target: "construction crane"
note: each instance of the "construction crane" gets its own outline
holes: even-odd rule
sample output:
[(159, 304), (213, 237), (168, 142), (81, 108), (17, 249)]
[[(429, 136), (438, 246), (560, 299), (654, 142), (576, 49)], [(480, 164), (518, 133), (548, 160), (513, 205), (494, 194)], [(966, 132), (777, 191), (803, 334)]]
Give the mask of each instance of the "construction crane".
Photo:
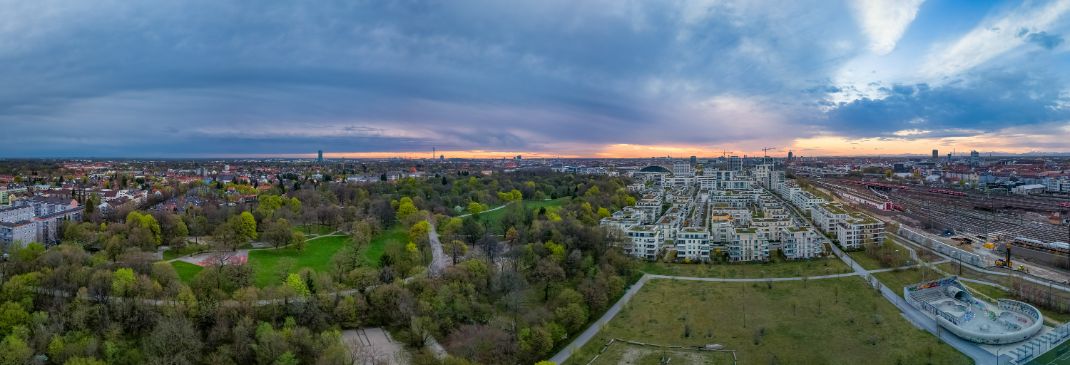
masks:
[(764, 147), (766, 148), (762, 148), (764, 155), (765, 158), (768, 158), (768, 151), (775, 151), (778, 149), (775, 147)]
[(774, 151), (778, 149), (775, 147), (765, 147), (763, 148), (762, 148), (764, 156), (763, 159), (763, 163), (768, 163), (768, 151)]

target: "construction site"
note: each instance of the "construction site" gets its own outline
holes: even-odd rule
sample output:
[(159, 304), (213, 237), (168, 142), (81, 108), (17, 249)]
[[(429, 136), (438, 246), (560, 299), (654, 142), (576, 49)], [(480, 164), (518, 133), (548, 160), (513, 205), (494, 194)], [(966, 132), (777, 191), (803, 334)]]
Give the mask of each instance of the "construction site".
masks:
[(818, 179), (806, 180), (812, 187), (825, 194), (831, 195), (857, 208), (863, 209), (886, 221), (924, 230), (945, 243), (979, 255), (992, 267), (1025, 272), (1060, 283), (1070, 283), (1070, 228), (1067, 224), (1070, 202), (1067, 198), (1047, 195), (1023, 195), (974, 190), (964, 190), (846, 178)]

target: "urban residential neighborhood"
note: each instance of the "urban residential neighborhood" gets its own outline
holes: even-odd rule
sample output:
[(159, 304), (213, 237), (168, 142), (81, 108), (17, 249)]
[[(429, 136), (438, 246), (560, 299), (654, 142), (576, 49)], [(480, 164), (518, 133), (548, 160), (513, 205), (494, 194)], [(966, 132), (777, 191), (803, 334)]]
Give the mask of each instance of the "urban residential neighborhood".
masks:
[(1070, 42), (1070, 0), (990, 1), (918, 0), (426, 1), (41, 1), (3, 2), (0, 13), (0, 257), (0, 365), (858, 365), (1070, 365)]

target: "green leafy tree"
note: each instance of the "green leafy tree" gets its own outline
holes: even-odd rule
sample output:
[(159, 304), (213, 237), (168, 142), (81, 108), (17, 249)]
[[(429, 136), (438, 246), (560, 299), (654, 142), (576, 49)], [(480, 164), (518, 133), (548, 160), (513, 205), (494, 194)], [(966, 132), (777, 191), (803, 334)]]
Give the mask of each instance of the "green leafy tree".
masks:
[(238, 217), (237, 224), (237, 231), (244, 236), (249, 240), (253, 240), (258, 237), (257, 232), (257, 224), (255, 218), (251, 213), (247, 211), (243, 211)]
[(264, 240), (272, 244), (276, 248), (294, 243), (295, 234), (291, 225), (286, 219), (279, 218), (269, 225), (263, 235)]
[(553, 340), (550, 333), (544, 328), (540, 326), (523, 328), (517, 334), (518, 343), (521, 350), (528, 355), (529, 358), (534, 359), (540, 358), (550, 352), (553, 348)]
[(30, 318), (30, 314), (19, 304), (15, 302), (4, 302), (0, 307), (0, 336), (5, 336), (11, 334), (16, 327), (26, 325)]
[(112, 277), (112, 293), (119, 296), (129, 295), (136, 285), (136, 277), (132, 269), (128, 268), (120, 268), (115, 271)]
[(430, 226), (428, 222), (424, 220), (414, 223), (409, 231), (409, 241), (419, 244), (426, 244), (429, 239), (429, 234)]
[(416, 207), (411, 198), (407, 197), (402, 197), (398, 203), (397, 209), (395, 214), (396, 218), (399, 222), (406, 222), (412, 217), (419, 212), (418, 208)]
[(273, 362), (273, 365), (296, 365), (300, 364), (299, 359), (291, 352), (288, 351), (284, 353), (280, 357)]
[(285, 283), (286, 287), (292, 290), (297, 295), (301, 297), (307, 297), (311, 294), (309, 289), (304, 279), (303, 279), (300, 274), (292, 273), (287, 276)]
[(158, 246), (162, 241), (162, 234), (160, 225), (152, 215), (148, 214), (143, 214), (137, 211), (131, 211), (126, 218), (126, 224), (131, 227), (137, 227), (148, 230), (152, 235), (152, 239)]
[(6, 335), (0, 345), (0, 364), (30, 364), (31, 357), (33, 356), (33, 349), (29, 347), (24, 337), (13, 335)]
[(468, 205), (468, 212), (473, 215), (476, 215), (483, 212), (487, 210), (486, 206), (477, 202), (470, 202)]

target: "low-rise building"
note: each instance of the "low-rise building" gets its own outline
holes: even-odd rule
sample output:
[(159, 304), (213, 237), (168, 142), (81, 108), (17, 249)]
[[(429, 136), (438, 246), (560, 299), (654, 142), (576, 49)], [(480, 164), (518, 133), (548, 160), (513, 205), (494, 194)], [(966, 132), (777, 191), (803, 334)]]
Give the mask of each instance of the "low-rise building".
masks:
[(677, 252), (677, 257), (692, 261), (699, 261), (704, 262), (710, 260), (710, 253), (711, 249), (709, 232), (702, 228), (696, 227), (688, 227), (679, 230), (674, 241)]
[(862, 213), (851, 213), (848, 218), (843, 221), (837, 223), (838, 226), (836, 236), (840, 246), (845, 249), (849, 250), (862, 248), (869, 244), (882, 244), (884, 237), (884, 222), (880, 221)]
[(737, 228), (734, 240), (728, 246), (729, 259), (733, 262), (756, 261), (768, 261), (769, 257), (769, 244), (767, 240), (759, 234), (755, 228)]
[(664, 239), (660, 231), (656, 227), (649, 225), (641, 225), (631, 227), (625, 232), (630, 241), (624, 248), (625, 252), (635, 257), (650, 260), (656, 260)]
[(789, 259), (807, 259), (819, 257), (825, 254), (825, 248), (820, 234), (809, 228), (796, 227), (782, 228), (782, 253)]
[(849, 217), (847, 212), (841, 205), (834, 203), (824, 203), (811, 206), (811, 217), (815, 225), (823, 232), (834, 237), (836, 236), (839, 223), (844, 221)]

